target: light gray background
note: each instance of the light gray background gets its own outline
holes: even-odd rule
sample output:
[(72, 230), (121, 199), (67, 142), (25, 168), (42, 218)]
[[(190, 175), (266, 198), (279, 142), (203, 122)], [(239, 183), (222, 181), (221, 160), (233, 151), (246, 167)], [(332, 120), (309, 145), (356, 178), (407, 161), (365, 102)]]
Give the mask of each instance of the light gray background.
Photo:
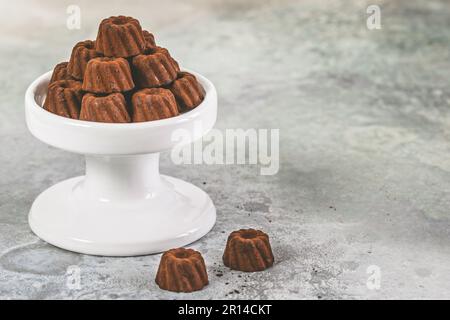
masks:
[[(320, 1), (316, 0), (288, 1), (163, 1), (17, 1), (1, 1), (0, 45), (0, 298), (67, 298), (71, 299), (106, 298), (210, 298), (293, 299), (382, 298), (450, 298), (449, 212), (450, 208), (450, 98), (449, 77), (450, 5), (448, 1), (359, 1)], [(168, 48), (181, 65), (204, 74), (215, 83), (219, 93), (219, 110), (217, 128), (280, 128), (280, 172), (274, 176), (260, 176), (257, 166), (174, 166), (166, 153), (162, 159), (162, 172), (190, 181), (206, 190), (217, 206), (218, 219), (213, 231), (190, 247), (201, 251), (208, 265), (210, 285), (200, 292), (189, 294), (176, 294), (159, 290), (154, 281), (160, 255), (131, 258), (108, 258), (79, 255), (61, 250), (38, 240), (28, 229), (27, 214), (33, 200), (39, 193), (57, 182), (83, 173), (83, 158), (47, 146), (29, 135), (24, 122), (23, 93), (31, 81), (67, 57), (76, 41), (95, 38), (98, 22), (103, 18), (118, 13), (136, 16), (145, 28), (155, 33), (157, 42)], [(228, 232), (243, 227), (261, 228), (270, 234), (276, 260), (274, 267), (264, 272), (252, 274), (233, 273), (221, 264), (221, 257)], [(374, 2), (382, 7), (382, 30), (369, 31), (366, 27), (366, 7)], [(68, 30), (65, 26), (67, 4), (78, 4), (82, 11), (82, 30)], [(81, 290), (72, 290), (66, 286), (66, 270), (71, 264), (81, 267)], [(372, 265), (381, 268), (381, 289), (367, 289), (367, 268)]]

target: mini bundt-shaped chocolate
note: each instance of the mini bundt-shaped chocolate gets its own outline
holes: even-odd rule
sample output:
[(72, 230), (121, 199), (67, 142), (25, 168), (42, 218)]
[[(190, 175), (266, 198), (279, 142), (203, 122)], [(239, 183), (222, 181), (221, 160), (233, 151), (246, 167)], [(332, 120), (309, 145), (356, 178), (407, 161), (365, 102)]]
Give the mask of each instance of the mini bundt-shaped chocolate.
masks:
[(143, 30), (143, 34), (145, 41), (145, 49), (151, 49), (155, 47), (156, 47), (155, 38), (154, 40), (154, 35), (148, 31), (147, 30)]
[(121, 16), (114, 16), (103, 20), (100, 24), (96, 41), (96, 50), (105, 56), (112, 57), (129, 57), (137, 55), (143, 52), (145, 48), (145, 39), (139, 21), (131, 17)]
[(175, 98), (170, 90), (162, 88), (145, 88), (147, 89), (142, 89), (134, 93), (132, 97), (132, 106), (133, 122), (139, 122), (163, 119), (175, 116), (179, 114)]
[(274, 259), (270, 244), (268, 235), (261, 231), (253, 229), (243, 229), (233, 232), (229, 235), (223, 257), (224, 264), (231, 269), (248, 272), (253, 272), (265, 270), (273, 265)]
[(204, 260), (200, 253), (192, 249), (176, 248), (165, 252), (162, 256), (155, 280), (158, 285), (161, 289), (177, 292), (190, 292), (199, 290), (208, 284), (208, 277)]
[(79, 120), (114, 123), (125, 123), (130, 122), (130, 117), (128, 112), (125, 97), (120, 93), (114, 93), (104, 96), (97, 96), (91, 93), (86, 93), (83, 98)]
[(123, 92), (128, 91), (134, 88), (134, 84), (131, 73), (130, 67), (126, 59), (120, 58), (99, 57), (90, 60), (87, 65), (83, 81), (83, 90), (94, 93), (98, 93), (107, 94), (115, 92)]
[(83, 95), (82, 90), (81, 82), (73, 80), (59, 80), (54, 82), (49, 85), (46, 99), (43, 107), (44, 109), (60, 116), (69, 118), (78, 119), (79, 117), (80, 107)]
[(57, 64), (54, 69), (51, 78), (49, 85), (50, 84), (56, 81), (63, 80), (74, 80), (68, 73), (67, 66), (68, 68), (68, 62), (62, 62), (58, 64)]
[(72, 51), (71, 56), (67, 68), (68, 73), (74, 78), (81, 80), (83, 79), (86, 67), (88, 62), (92, 59), (96, 57), (100, 57), (102, 55), (95, 50), (95, 42), (90, 40), (86, 40), (77, 43), (74, 47)]
[(181, 110), (189, 110), (194, 108), (198, 106), (203, 100), (205, 96), (205, 91), (204, 89), (193, 74), (186, 72), (180, 72), (177, 79), (171, 84), (169, 88), (174, 95), (178, 103)]
[(140, 54), (133, 58), (131, 62), (136, 86), (140, 88), (149, 88), (158, 87), (169, 84), (176, 79), (177, 75), (180, 70), (178, 64), (170, 55), (167, 49), (159, 47), (155, 47), (155, 48), (147, 50), (144, 54)]

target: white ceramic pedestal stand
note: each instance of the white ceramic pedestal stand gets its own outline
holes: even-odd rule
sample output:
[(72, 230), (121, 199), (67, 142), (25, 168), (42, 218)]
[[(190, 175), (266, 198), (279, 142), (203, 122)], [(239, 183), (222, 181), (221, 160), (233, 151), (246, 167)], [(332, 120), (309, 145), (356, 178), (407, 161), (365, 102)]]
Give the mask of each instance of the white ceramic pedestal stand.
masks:
[(30, 227), (37, 236), (54, 245), (69, 250), (87, 254), (113, 256), (129, 256), (156, 253), (175, 247), (186, 245), (204, 236), (214, 226), (216, 215), (215, 207), (207, 194), (196, 186), (181, 180), (159, 174), (159, 152), (173, 148), (177, 144), (191, 142), (201, 137), (212, 128), (216, 120), (217, 108), (217, 95), (213, 84), (201, 75), (194, 73), (206, 91), (205, 99), (198, 107), (179, 116), (162, 120), (138, 123), (117, 124), (90, 122), (64, 118), (46, 111), (42, 107), (51, 73), (48, 72), (34, 81), (27, 90), (25, 100), (27, 125), (33, 135), (47, 144), (69, 151), (86, 155), (86, 175), (65, 180), (47, 189), (36, 198), (30, 210), (29, 219)]

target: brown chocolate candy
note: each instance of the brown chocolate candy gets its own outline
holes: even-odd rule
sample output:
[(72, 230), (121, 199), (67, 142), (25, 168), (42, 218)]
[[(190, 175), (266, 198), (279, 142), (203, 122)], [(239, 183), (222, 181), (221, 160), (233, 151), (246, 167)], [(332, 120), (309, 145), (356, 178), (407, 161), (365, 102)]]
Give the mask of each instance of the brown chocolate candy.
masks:
[(170, 90), (161, 88), (148, 88), (146, 89), (142, 89), (134, 93), (132, 97), (132, 104), (133, 122), (139, 122), (164, 119), (175, 116), (179, 114), (175, 98)]
[(155, 47), (156, 47), (156, 45), (154, 35), (146, 30), (143, 30), (143, 34), (145, 41), (145, 49), (151, 49)]
[(125, 97), (120, 93), (114, 93), (104, 96), (97, 96), (91, 93), (86, 93), (83, 98), (79, 120), (92, 121), (114, 123), (125, 123), (130, 122), (130, 117), (127, 109)]
[(131, 60), (131, 63), (133, 71), (133, 75), (136, 82), (136, 86), (139, 88), (151, 88), (158, 87), (169, 84), (175, 80), (180, 69), (177, 62), (171, 57), (167, 49), (159, 47), (156, 47), (147, 51), (143, 54), (138, 55)]
[(58, 115), (69, 118), (78, 119), (79, 117), (80, 107), (83, 94), (81, 88), (81, 82), (73, 80), (59, 80), (50, 84), (48, 88), (47, 96), (45, 100), (43, 108), (46, 110)]
[(139, 21), (131, 17), (121, 16), (114, 16), (103, 20), (100, 24), (96, 41), (96, 50), (105, 56), (112, 57), (129, 57), (137, 55), (143, 52), (146, 46), (146, 44), (142, 30)]
[(55, 66), (51, 77), (50, 84), (56, 81), (61, 80), (76, 80), (68, 74), (67, 68), (68, 66), (68, 62), (62, 62), (60, 63), (59, 63)]
[(77, 43), (74, 47), (72, 51), (71, 56), (67, 68), (68, 73), (74, 78), (81, 80), (83, 79), (86, 67), (88, 62), (92, 59), (96, 57), (100, 57), (101, 53), (97, 52), (95, 49), (95, 42), (90, 40), (86, 40)]
[(174, 95), (176, 99), (181, 110), (190, 110), (198, 106), (203, 100), (205, 96), (205, 91), (204, 89), (193, 74), (186, 72), (180, 72), (177, 79), (168, 87)]
[(208, 284), (208, 277), (204, 260), (199, 252), (191, 249), (177, 248), (165, 252), (162, 256), (155, 281), (161, 289), (177, 292), (190, 292), (199, 290)]
[(83, 81), (83, 90), (94, 93), (107, 94), (117, 92), (123, 92), (128, 91), (134, 88), (134, 84), (130, 68), (128, 62), (123, 58), (119, 58), (99, 57), (90, 60), (87, 65)]
[(223, 261), (226, 266), (232, 269), (241, 271), (250, 272), (262, 271), (272, 266), (274, 261), (274, 257), (271, 248), (268, 235), (260, 230), (250, 229), (241, 229), (230, 234), (228, 238), (225, 251), (223, 255)]

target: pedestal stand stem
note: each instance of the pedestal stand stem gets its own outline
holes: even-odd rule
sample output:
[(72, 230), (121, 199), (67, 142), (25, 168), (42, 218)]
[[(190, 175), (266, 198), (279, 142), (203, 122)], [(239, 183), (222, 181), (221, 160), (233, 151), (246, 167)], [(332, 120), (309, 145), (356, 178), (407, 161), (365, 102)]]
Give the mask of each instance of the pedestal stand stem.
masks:
[(86, 176), (83, 187), (88, 196), (92, 198), (102, 199), (106, 201), (113, 199), (126, 199), (130, 200), (135, 199), (142, 199), (151, 196), (152, 192), (160, 186), (161, 182), (159, 171), (159, 152), (152, 154), (127, 156), (86, 156)]

